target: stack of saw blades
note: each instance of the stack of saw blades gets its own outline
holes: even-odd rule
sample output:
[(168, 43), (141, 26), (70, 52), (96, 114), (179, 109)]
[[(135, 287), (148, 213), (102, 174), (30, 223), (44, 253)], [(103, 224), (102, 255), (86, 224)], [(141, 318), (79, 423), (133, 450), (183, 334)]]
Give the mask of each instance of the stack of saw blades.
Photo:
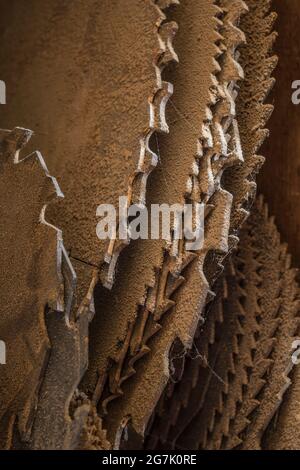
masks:
[[(255, 450), (270, 447), (269, 441), (275, 443), (274, 431), (270, 425), (280, 406), (287, 388), (291, 385), (290, 376), (293, 369), (293, 344), (299, 331), (300, 317), (299, 288), (296, 281), (296, 271), (292, 268), (286, 245), (280, 244), (280, 238), (273, 219), (268, 217), (268, 209), (260, 197), (242, 231), (239, 247), (233, 258), (227, 262), (224, 274), (217, 282), (215, 299), (205, 308), (205, 324), (198, 327), (192, 351), (186, 357), (184, 371), (177, 383), (169, 384), (157, 407), (147, 433), (147, 448), (202, 449), (213, 450), (236, 449)], [(286, 406), (291, 406), (291, 400), (286, 400)], [(299, 440), (295, 439), (292, 445), (296, 446)], [(287, 427), (283, 427), (287, 435)]]
[[(256, 176), (265, 159), (257, 153), (268, 133), (265, 126), (273, 107), (264, 103), (274, 83), (272, 73), (278, 59), (272, 55), (274, 14), (269, 0), (94, 0), (71, 2), (65, 0), (33, 1), (31, 10), (12, 0), (0, 21), (2, 78), (8, 85), (7, 105), (0, 118), (0, 133), (1, 170), (1, 214), (6, 226), (1, 234), (2, 271), (0, 337), (7, 345), (7, 363), (1, 372), (0, 447), (7, 449), (88, 449), (185, 448), (190, 449), (259, 448), (286, 389), (291, 368), (286, 354), (297, 331), (298, 292), (294, 277), (272, 221), (267, 218), (263, 202), (258, 202), (246, 225), (256, 194)], [(192, 251), (184, 234), (178, 241), (174, 220), (167, 240), (120, 238), (116, 232), (107, 240), (99, 240), (96, 231), (98, 205), (107, 204), (117, 207), (122, 196), (128, 205), (151, 209), (152, 205), (204, 205), (204, 240), (202, 248)], [(20, 156), (25, 146), (30, 157)]]

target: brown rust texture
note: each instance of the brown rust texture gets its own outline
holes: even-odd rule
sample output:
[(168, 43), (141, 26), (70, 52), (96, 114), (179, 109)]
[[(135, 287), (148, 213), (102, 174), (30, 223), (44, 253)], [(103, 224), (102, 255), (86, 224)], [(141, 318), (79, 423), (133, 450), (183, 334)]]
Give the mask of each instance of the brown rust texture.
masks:
[[(270, 53), (274, 37), (271, 33), (274, 16), (269, 14), (269, 2), (249, 2), (250, 8), (241, 24), (246, 33), (247, 43), (241, 50), (240, 62), (245, 68), (245, 78), (240, 87), (240, 95), (237, 100), (237, 118), (241, 131), (242, 142), (245, 148), (244, 155), (245, 163), (236, 168), (230, 168), (225, 174), (226, 188), (232, 192), (234, 205), (230, 216), (229, 208), (226, 191), (217, 191), (210, 201), (214, 207), (211, 218), (206, 221), (206, 248), (225, 252), (236, 237), (228, 237), (228, 232), (222, 222), (222, 215), (227, 222), (231, 217), (231, 233), (235, 234), (249, 209), (255, 193), (255, 175), (261, 165), (263, 159), (255, 154), (266, 136), (266, 132), (263, 128), (272, 108), (262, 105), (274, 80), (269, 78), (276, 63), (276, 57), (272, 57)], [(172, 332), (176, 331), (177, 335), (185, 345), (190, 345), (186, 338), (189, 332), (191, 338), (207, 297), (207, 282), (203, 275), (203, 260), (200, 255), (199, 262), (193, 261), (184, 273), (185, 282), (179, 292), (172, 297), (174, 304), (171, 314), (165, 317), (162, 322), (162, 331), (158, 333), (157, 337), (152, 339), (150, 355), (145, 358), (143, 367), (138, 368), (138, 377), (133, 379), (134, 383), (130, 389), (126, 412), (131, 411), (134, 415), (138, 397), (143, 397), (140, 413), (144, 413), (144, 424), (147, 420), (144, 403), (148, 400), (150, 387), (156, 392), (152, 394), (154, 404), (159, 396), (158, 390), (169, 375), (167, 354), (172, 343)], [(204, 272), (210, 283), (214, 281), (216, 274), (221, 269), (218, 265), (218, 257), (212, 255), (207, 261)], [(228, 7), (230, 14), (241, 5), (237, 4)], [(159, 364), (161, 364), (161, 374), (158, 374)], [(256, 25), (260, 25), (258, 35)], [(148, 395), (143, 390), (143, 382)], [(253, 95), (257, 96), (255, 100), (251, 100)], [(222, 65), (222, 57), (218, 60)]]
[(56, 312), (48, 312), (45, 318), (48, 336), (51, 346), (51, 352), (43, 378), (29, 442), (29, 449), (72, 449), (73, 442), (77, 440), (81, 430), (85, 425), (85, 418), (86, 412), (85, 407), (79, 407), (76, 416), (71, 419), (70, 405), (72, 401), (78, 385), (87, 366), (88, 358), (87, 354), (88, 328), (93, 312), (91, 300), (97, 277), (96, 270), (77, 261), (73, 260), (72, 264), (76, 272), (76, 290), (69, 320), (67, 323), (64, 317)]
[[(129, 385), (124, 382), (135, 373), (134, 362), (130, 361), (121, 372), (121, 381), (119, 381), (120, 367), (128, 355), (126, 351), (126, 340), (132, 349), (131, 333), (136, 315), (142, 315), (137, 310), (137, 305), (143, 306), (146, 300), (151, 303), (150, 297), (155, 297), (155, 290), (163, 287), (172, 266), (172, 261), (164, 251), (164, 242), (142, 241), (131, 245), (121, 262), (127, 265), (126, 277), (120, 270), (114, 290), (104, 297), (100, 290), (96, 296), (98, 313), (91, 328), (90, 357), (90, 366), (82, 386), (90, 393), (95, 389), (98, 374), (101, 382), (110, 358), (108, 385), (114, 398), (125, 396), (109, 405), (109, 413), (106, 419), (112, 436), (124, 416), (130, 415), (136, 430), (141, 434), (168, 376), (168, 349), (177, 334), (185, 341), (190, 341), (201, 306), (196, 303), (190, 317), (178, 315), (167, 320), (164, 326), (164, 333), (150, 345), (152, 352), (139, 369), (138, 378), (131, 378)], [(220, 37), (217, 32), (217, 14), (221, 12), (212, 2), (182, 2), (170, 17), (179, 23), (179, 31), (174, 43), (179, 56), (180, 66), (166, 73), (167, 77), (174, 85), (175, 92), (168, 110), (170, 126), (170, 134), (167, 139), (163, 138), (158, 139), (158, 151), (161, 161), (161, 167), (152, 175), (149, 187), (148, 202), (163, 203), (184, 202), (188, 178), (192, 175), (195, 158), (199, 151), (203, 125), (210, 120), (208, 106), (213, 100), (211, 92), (216, 86), (213, 76), (221, 67), (214, 59), (221, 53), (216, 44)], [(210, 243), (219, 243), (219, 226), (214, 227), (214, 221), (218, 218), (229, 217), (225, 191), (215, 196), (215, 202), (218, 207), (211, 222)], [(161, 292), (163, 298), (158, 297), (156, 308), (162, 314), (173, 302), (165, 304), (165, 292)], [(204, 184), (202, 190), (209, 198), (215, 190), (212, 183), (208, 190)], [(143, 344), (137, 355), (142, 356), (151, 350)], [(153, 322), (151, 331), (158, 331), (162, 326)], [(204, 165), (202, 176), (204, 180), (208, 172)], [(217, 138), (213, 150), (219, 153)], [(191, 255), (183, 253), (187, 263)], [(209, 154), (204, 159), (210, 166)], [(222, 234), (226, 245), (226, 229)], [(218, 113), (223, 116), (219, 108), (216, 114), (218, 122)], [(112, 324), (111, 317), (119, 319)], [(157, 271), (160, 277), (157, 284), (156, 275)], [(151, 294), (144, 289), (154, 289)], [(150, 326), (152, 321), (148, 314)], [(142, 369), (148, 372), (143, 374)], [(99, 407), (101, 412), (101, 401)]]
[[(263, 161), (263, 157), (258, 156), (257, 152), (268, 132), (264, 128), (273, 106), (263, 104), (274, 81), (270, 76), (276, 63), (276, 57), (272, 56), (272, 45), (276, 34), (271, 30), (274, 22), (274, 14), (270, 14), (270, 2), (248, 0), (249, 12), (242, 17), (239, 27), (245, 32), (247, 43), (239, 48), (240, 53), (239, 61), (244, 70), (244, 79), (241, 83), (239, 93), (236, 99), (238, 121), (244, 158), (244, 163), (239, 166), (230, 168), (223, 175), (223, 185), (233, 196), (230, 233), (235, 235), (251, 206), (256, 191), (255, 176)], [(176, 311), (178, 307), (183, 315), (190, 311), (190, 307), (194, 301), (199, 303), (199, 299), (201, 295), (201, 285), (197, 279), (199, 275), (195, 266), (193, 271), (189, 270), (186, 284), (182, 288), (176, 304)], [(204, 271), (211, 285), (215, 279), (216, 263), (213, 256), (207, 259)], [(194, 287), (189, 288), (189, 284)]]
[[(299, 326), (299, 292), (289, 258), (263, 202), (259, 200), (242, 234), (238, 254), (227, 265), (225, 276), (215, 285), (226, 258), (238, 243), (241, 227), (250, 212), (256, 193), (256, 176), (265, 159), (257, 153), (269, 132), (264, 128), (274, 107), (264, 102), (275, 81), (271, 76), (278, 59), (272, 55), (274, 15), (267, 0), (206, 0), (77, 0), (32, 1), (30, 6), (11, 0), (0, 17), (1, 77), (7, 85), (7, 104), (0, 116), (0, 128), (14, 128), (17, 124), (35, 130), (27, 152), (37, 147), (46, 155), (50, 170), (56, 174), (66, 198), (48, 207), (46, 215), (55, 226), (46, 225), (42, 208), (57, 192), (49, 189), (54, 180), (50, 178), (37, 153), (23, 161), (14, 160), (14, 150), (23, 145), (19, 130), (0, 132), (1, 218), (7, 221), (1, 235), (2, 284), (0, 330), (16, 365), (1, 374), (0, 447), (47, 449), (96, 449), (141, 446), (148, 424), (146, 448), (228, 449), (299, 448), (299, 375), (296, 368), (291, 374), (290, 348)], [(290, 102), (291, 84), (299, 70), (295, 32), (287, 18), (297, 22), (299, 15), (295, 0), (286, 9), (281, 0), (274, 0), (281, 36), (276, 46), (282, 60), (277, 73), (278, 83), (270, 99), (278, 108), (271, 122), (272, 136), (279, 135), (263, 148), (269, 160), (259, 183), (278, 221), (283, 237), (289, 242), (296, 264), (299, 259), (297, 215), (299, 178), (298, 158), (284, 159), (281, 155), (294, 155), (298, 138), (297, 107)], [(136, 240), (122, 252), (115, 274), (116, 260), (127, 242), (99, 240), (96, 235), (96, 207), (103, 202), (118, 207), (118, 196), (126, 196), (128, 203), (165, 204), (206, 203), (204, 247), (195, 254), (187, 251), (184, 239), (178, 245), (178, 252), (174, 255), (175, 240)], [(64, 240), (78, 278), (70, 316), (64, 300), (66, 253), (61, 267), (62, 235), (55, 227), (63, 228)], [(286, 37), (295, 44), (292, 58), (285, 50)], [(70, 285), (68, 289), (72, 293), (74, 278), (68, 273)], [(274, 181), (280, 181), (281, 187), (274, 193)]]
[[(300, 434), (299, 430), (300, 424), (299, 408), (300, 404), (300, 382), (299, 365), (296, 365), (289, 377), (291, 381), (291, 385), (285, 396), (279, 412), (275, 416), (268, 429), (263, 442), (263, 449), (274, 450), (298, 450), (300, 443)], [(297, 339), (299, 339), (299, 330)]]
[(46, 154), (50, 170), (56, 174), (66, 197), (65, 202), (54, 210), (50, 217), (63, 229), (67, 248), (71, 251), (72, 256), (92, 265), (101, 266), (107, 247), (107, 241), (100, 241), (96, 235), (96, 207), (102, 203), (118, 205), (118, 196), (127, 196), (128, 190), (138, 166), (142, 140), (149, 130), (149, 102), (158, 88), (156, 71), (154, 65), (160, 51), (157, 30), (163, 15), (151, 0), (115, 0), (61, 1), (40, 2), (33, 0), (29, 7), (17, 1), (10, 2), (1, 26), (3, 48), (0, 56), (1, 68), (1, 77), (7, 84), (7, 106), (0, 120), (0, 124), (5, 127), (20, 123), (36, 132), (33, 144)]
[[(210, 8), (204, 9), (202, 3), (193, 2), (194, 7), (189, 14), (190, 19), (194, 17), (193, 10), (199, 9), (197, 17), (199, 21), (192, 23), (194, 28), (207, 30), (206, 39), (194, 36), (190, 31), (185, 38), (185, 23), (190, 24), (190, 20), (186, 19), (186, 15), (182, 15), (181, 35), (183, 40), (179, 37), (175, 43), (176, 50), (183, 41), (186, 47), (182, 46), (179, 52), (181, 65), (185, 63), (185, 67), (192, 71), (189, 79), (195, 81), (193, 86), (185, 81), (186, 70), (182, 73), (179, 67), (173, 71), (173, 79), (178, 78), (181, 93), (177, 92), (173, 97), (172, 102), (188, 100), (186, 105), (180, 104), (181, 110), (196, 122), (196, 130), (189, 126), (183, 117), (178, 116), (172, 105), (168, 105), (168, 120), (172, 124), (168, 141), (165, 145), (166, 155), (160, 151), (161, 162), (160, 169), (156, 169), (149, 183), (147, 203), (183, 202), (186, 183), (197, 147), (197, 142), (205, 116), (207, 104), (209, 100), (209, 87), (205, 85), (211, 82), (211, 75), (215, 69), (213, 58), (217, 51), (214, 43), (216, 39), (214, 15), (215, 10), (211, 3)], [(109, 305), (106, 314), (99, 314), (93, 325), (91, 333), (92, 351), (90, 374), (95, 367), (100, 369), (105, 366), (106, 358), (114, 353), (116, 346), (112, 340), (113, 336), (118, 337), (118, 330), (122, 338), (126, 332), (127, 323), (133, 320), (135, 316), (136, 305), (143, 300), (145, 293), (145, 286), (153, 284), (154, 268), (161, 266), (163, 255), (164, 241), (145, 240), (132, 243), (120, 261), (120, 268), (112, 294), (98, 295), (99, 309)], [(209, 47), (202, 47), (208, 39)], [(192, 105), (193, 112), (189, 107), (194, 101), (198, 105)], [(199, 98), (193, 95), (196, 88)], [(96, 331), (102, 331), (101, 339)], [(182, 143), (182, 138), (186, 139), (186, 145)], [(159, 138), (159, 148), (163, 145)], [(169, 152), (169, 145), (173, 147)], [(113, 316), (116, 321), (111, 322)], [(123, 272), (126, 265), (126, 274)], [(110, 333), (109, 338), (105, 331)], [(95, 360), (97, 365), (92, 365)], [(112, 329), (116, 329), (115, 335)], [(99, 346), (99, 356), (97, 349)]]
[(43, 208), (58, 195), (40, 154), (35, 153), (24, 158), (26, 154), (18, 157), (16, 153), (26, 144), (30, 137), (31, 132), (23, 129), (15, 129), (11, 131), (1, 132), (0, 145), (1, 201), (0, 205), (1, 219), (4, 223), (1, 227), (1, 314), (0, 323), (1, 339), (7, 344), (7, 366), (1, 366), (0, 385), (1, 393), (0, 416), (0, 448), (10, 448), (13, 427), (17, 417), (19, 433), (24, 437), (29, 431), (32, 419), (32, 412), (35, 406), (39, 387), (47, 360), (50, 347), (44, 317), (47, 305), (60, 310), (60, 315), (64, 318), (62, 298), (63, 294), (62, 275), (60, 271), (60, 262), (61, 250), (60, 245), (61, 233), (53, 227), (46, 224)]
[[(216, 289), (216, 298), (207, 306), (204, 326), (199, 327), (191, 354), (187, 356), (183, 375), (177, 384), (170, 384), (169, 389), (157, 409), (156, 416), (148, 432), (147, 448), (224, 449), (252, 449), (269, 448), (268, 440), (263, 438), (266, 429), (284, 398), (284, 409), (288, 396), (284, 395), (290, 383), (288, 377), (291, 367), (291, 345), (299, 327), (299, 288), (295, 280), (295, 270), (291, 269), (291, 260), (285, 245), (281, 244), (273, 218), (269, 218), (266, 206), (259, 199), (241, 235), (240, 245), (231, 263), (227, 264), (225, 272)], [(277, 428), (273, 443), (276, 449), (275, 437), (284, 433), (291, 435), (297, 424), (290, 426), (283, 420)]]
[[(91, 287), (97, 274), (93, 268), (101, 266), (109, 244), (96, 238), (96, 207), (101, 203), (118, 204), (118, 196), (134, 197), (142, 201), (145, 195), (145, 178), (156, 163), (156, 157), (150, 150), (148, 141), (153, 131), (167, 131), (164, 116), (164, 105), (171, 91), (170, 85), (161, 81), (161, 70), (173, 57), (171, 42), (177, 25), (161, 26), (164, 16), (152, 0), (67, 2), (52, 0), (44, 3), (33, 1), (30, 6), (14, 1), (6, 6), (0, 27), (2, 41), (5, 46), (1, 51), (1, 77), (7, 84), (7, 106), (0, 120), (4, 127), (16, 121), (34, 129), (33, 145), (46, 152), (49, 166), (58, 176), (66, 196), (65, 202), (51, 208), (50, 219), (63, 228), (66, 244), (77, 272), (77, 287), (70, 325), (66, 325), (63, 317), (56, 314), (48, 315), (47, 326), (52, 345), (51, 358), (44, 376), (34, 425), (32, 447), (37, 448), (59, 448), (67, 446), (66, 435), (69, 431), (68, 406), (87, 364), (87, 328), (90, 317)], [(141, 186), (139, 175), (143, 175)]]

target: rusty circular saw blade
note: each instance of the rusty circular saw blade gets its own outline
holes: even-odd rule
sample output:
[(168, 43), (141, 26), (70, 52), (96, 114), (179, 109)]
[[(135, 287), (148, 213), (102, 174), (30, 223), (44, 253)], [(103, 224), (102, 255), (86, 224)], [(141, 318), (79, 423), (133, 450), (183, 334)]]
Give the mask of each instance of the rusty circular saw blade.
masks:
[(31, 449), (52, 449), (71, 450), (86, 428), (89, 414), (84, 406), (79, 408), (71, 420), (71, 407), (79, 383), (87, 367), (88, 359), (88, 338), (89, 324), (94, 315), (93, 302), (93, 293), (98, 277), (97, 270), (75, 260), (71, 261), (76, 272), (77, 282), (68, 324), (66, 324), (56, 312), (49, 312), (46, 316), (46, 322), (47, 330), (52, 349), (50, 357), (43, 378), (41, 386), (31, 434), (28, 440), (27, 447)]
[(24, 158), (22, 152), (33, 132), (22, 128), (16, 128), (12, 131), (0, 130), (1, 200), (1, 218), (2, 222), (1, 235), (1, 313), (0, 324), (1, 338), (6, 344), (6, 364), (1, 366), (1, 405), (0, 409), (1, 447), (6, 448), (10, 446), (14, 424), (17, 419), (19, 433), (24, 437), (28, 435), (32, 421), (32, 412), (36, 405), (38, 390), (47, 361), (50, 345), (45, 324), (45, 310), (48, 308), (56, 310), (66, 324), (75, 282), (75, 275), (64, 248), (61, 231), (47, 222), (47, 205), (63, 195), (55, 179), (50, 175), (40, 152), (34, 152)]
[[(35, 145), (47, 155), (49, 167), (58, 178), (65, 195), (64, 201), (51, 209), (51, 220), (62, 228), (67, 249), (75, 259), (101, 269), (101, 279), (104, 285), (111, 288), (118, 256), (129, 240), (99, 240), (96, 233), (97, 218), (96, 211), (99, 204), (112, 204), (117, 208), (119, 195), (127, 198), (129, 206), (132, 202), (144, 203), (148, 176), (157, 164), (159, 158), (150, 147), (149, 141), (154, 132), (169, 132), (165, 117), (165, 108), (173, 86), (162, 79), (161, 72), (169, 62), (178, 59), (171, 44), (177, 28), (175, 24), (166, 24), (164, 14), (152, 0), (103, 0), (100, 5), (94, 0), (79, 3), (51, 0), (41, 9), (36, 1), (31, 9), (24, 8), (14, 0), (8, 8), (7, 14), (11, 20), (10, 27), (4, 30), (6, 47), (1, 57), (3, 79), (10, 85), (6, 109), (5, 124), (15, 122), (16, 118), (35, 131)], [(33, 38), (23, 42), (22, 37)], [(16, 7), (20, 13), (14, 16)]]
[[(30, 446), (37, 448), (69, 446), (66, 440), (71, 431), (68, 410), (72, 397), (87, 365), (88, 324), (93, 315), (93, 290), (99, 274), (103, 285), (111, 288), (118, 256), (129, 240), (99, 240), (96, 235), (96, 209), (100, 203), (118, 204), (118, 196), (126, 196), (128, 202), (144, 203), (148, 176), (159, 160), (149, 145), (153, 132), (168, 132), (165, 116), (165, 108), (173, 86), (162, 79), (162, 72), (169, 63), (178, 59), (171, 43), (177, 28), (174, 22), (168, 23), (164, 14), (152, 0), (103, 1), (100, 8), (95, 1), (82, 2), (78, 5), (52, 0), (41, 9), (35, 3), (30, 11), (13, 2), (8, 8), (12, 26), (5, 33), (7, 47), (2, 59), (4, 79), (10, 84), (6, 120), (13, 123), (17, 118), (35, 129), (35, 144), (47, 153), (50, 168), (58, 175), (66, 197), (64, 201), (52, 206), (48, 212), (51, 221), (63, 228), (66, 245), (77, 274), (77, 285), (68, 329), (57, 315), (47, 316), (47, 329), (54, 349), (44, 377)], [(23, 18), (21, 25), (14, 13), (16, 7)], [(13, 63), (7, 60), (7, 48), (15, 58)], [(19, 41), (26, 36), (34, 41)], [(30, 61), (22, 60), (29, 55)]]

